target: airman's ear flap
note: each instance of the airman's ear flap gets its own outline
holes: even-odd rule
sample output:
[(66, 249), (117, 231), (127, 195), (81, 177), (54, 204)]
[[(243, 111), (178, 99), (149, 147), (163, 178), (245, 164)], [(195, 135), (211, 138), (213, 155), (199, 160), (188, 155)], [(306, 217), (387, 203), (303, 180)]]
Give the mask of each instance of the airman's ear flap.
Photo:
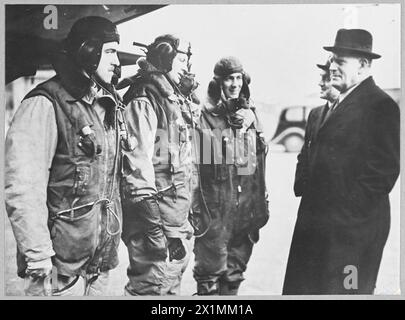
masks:
[(244, 73), (243, 76), (243, 84), (241, 89), (241, 93), (240, 96), (243, 96), (247, 101), (250, 97), (250, 91), (249, 86), (251, 79), (248, 73)]
[(247, 85), (249, 85), (251, 81), (251, 79), (250, 75), (246, 72), (243, 73), (244, 81), (245, 81)]
[(217, 103), (220, 101), (221, 97), (221, 85), (219, 79), (215, 79), (215, 78), (211, 80), (208, 86), (208, 88), (207, 92), (210, 99), (216, 103)]

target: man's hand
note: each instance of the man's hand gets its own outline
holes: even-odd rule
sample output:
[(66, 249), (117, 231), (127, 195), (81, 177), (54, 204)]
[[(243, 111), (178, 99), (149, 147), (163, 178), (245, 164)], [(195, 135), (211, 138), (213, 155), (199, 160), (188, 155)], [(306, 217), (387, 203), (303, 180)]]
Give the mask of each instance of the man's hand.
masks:
[(34, 261), (28, 262), (28, 265), (26, 271), (26, 276), (29, 276), (33, 278), (33, 279), (37, 279), (44, 278), (51, 274), (52, 268), (53, 267), (51, 259), (52, 258), (48, 258), (43, 260), (38, 261)]
[(129, 242), (134, 234), (134, 230), (139, 230), (141, 227), (145, 236), (144, 241), (146, 252), (152, 257), (164, 260), (167, 258), (167, 240), (164, 234), (160, 213), (159, 205), (156, 199), (143, 199), (143, 200), (124, 206), (123, 215), (123, 225), (122, 238), (125, 243)]
[(243, 108), (236, 111), (236, 114), (242, 118), (243, 118), (242, 127), (241, 129), (244, 133), (250, 127), (255, 120), (255, 116), (252, 110), (251, 109), (247, 109)]

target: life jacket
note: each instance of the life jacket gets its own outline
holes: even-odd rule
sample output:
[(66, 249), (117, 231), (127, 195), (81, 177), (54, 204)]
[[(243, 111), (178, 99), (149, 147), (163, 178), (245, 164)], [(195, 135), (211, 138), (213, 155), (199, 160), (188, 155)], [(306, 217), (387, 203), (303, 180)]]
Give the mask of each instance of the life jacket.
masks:
[[(190, 187), (192, 162), (190, 126), (182, 115), (182, 109), (185, 102), (180, 95), (176, 94), (172, 86), (162, 73), (152, 72), (153, 66), (145, 61), (140, 66), (144, 71), (133, 83), (124, 96), (124, 101), (126, 105), (135, 99), (147, 99), (156, 114), (157, 120), (157, 131), (152, 161), (155, 175), (155, 184), (158, 191), (174, 185), (181, 185), (174, 189), (159, 200), (159, 205), (165, 234), (169, 237), (191, 237), (193, 230), (188, 220), (191, 201), (191, 192)], [(123, 187), (123, 199), (131, 192)]]
[[(47, 205), (49, 212), (49, 227), (54, 250), (56, 254), (53, 258), (53, 264), (58, 268), (58, 273), (70, 276), (80, 274), (89, 274), (110, 270), (118, 264), (117, 250), (120, 239), (120, 231), (122, 219), (119, 190), (118, 163), (116, 130), (111, 127), (107, 128), (100, 119), (92, 106), (81, 99), (76, 99), (66, 91), (62, 85), (59, 76), (55, 77), (39, 85), (29, 93), (24, 99), (41, 95), (49, 99), (52, 103), (55, 113), (58, 133), (57, 146), (50, 170), (47, 192)], [(101, 149), (90, 155), (81, 148), (84, 127), (90, 127), (94, 134), (96, 144)], [(111, 96), (109, 103), (115, 103)]]
[[(199, 127), (201, 139), (201, 153), (199, 166), (200, 180), (200, 196), (194, 200), (200, 204), (192, 207), (199, 208), (199, 212), (194, 212), (196, 224), (200, 224), (200, 234), (205, 233), (209, 227), (210, 220), (227, 218), (236, 220), (236, 231), (242, 236), (252, 231), (258, 230), (266, 224), (269, 218), (268, 205), (268, 197), (265, 180), (266, 174), (266, 160), (267, 148), (262, 129), (254, 108), (251, 108), (255, 115), (256, 120), (244, 135), (239, 136), (237, 131), (231, 129), (223, 117), (212, 114), (214, 107), (208, 104), (202, 111)], [(210, 146), (212, 150), (207, 150), (205, 146)], [(206, 157), (208, 151), (210, 157)]]

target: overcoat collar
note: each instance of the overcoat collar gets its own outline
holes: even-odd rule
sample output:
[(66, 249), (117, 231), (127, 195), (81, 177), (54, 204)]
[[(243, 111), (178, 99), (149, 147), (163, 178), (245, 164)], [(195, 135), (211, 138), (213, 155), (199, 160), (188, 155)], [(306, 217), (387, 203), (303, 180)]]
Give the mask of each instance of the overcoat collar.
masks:
[(345, 112), (350, 106), (355, 105), (360, 101), (361, 101), (369, 94), (370, 90), (376, 86), (372, 76), (370, 76), (361, 83), (339, 104), (326, 121), (321, 124), (320, 129), (325, 127), (329, 124), (339, 115)]

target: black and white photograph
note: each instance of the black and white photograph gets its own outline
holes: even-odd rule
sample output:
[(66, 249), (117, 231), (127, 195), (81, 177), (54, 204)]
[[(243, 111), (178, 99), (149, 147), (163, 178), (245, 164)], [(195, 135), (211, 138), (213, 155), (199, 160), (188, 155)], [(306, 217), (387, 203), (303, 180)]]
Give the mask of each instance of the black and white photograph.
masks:
[(233, 299), (242, 296), (299, 298), (309, 296), (401, 296), (400, 204), (401, 40), (401, 1), (382, 2), (217, 4), (137, 4), (122, 4), (4, 4), (4, 140), (3, 165), (4, 189), (4, 290), (6, 297), (157, 297), (185, 297), (206, 296)]

